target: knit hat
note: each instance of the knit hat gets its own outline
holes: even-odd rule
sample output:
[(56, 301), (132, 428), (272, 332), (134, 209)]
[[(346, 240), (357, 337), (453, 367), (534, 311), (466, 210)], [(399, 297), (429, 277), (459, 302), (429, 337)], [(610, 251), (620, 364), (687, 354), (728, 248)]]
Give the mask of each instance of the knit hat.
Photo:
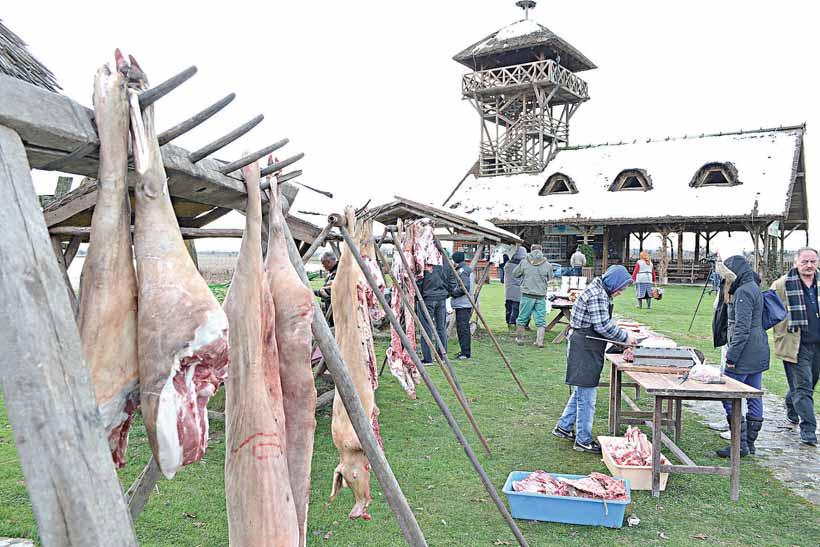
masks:
[(458, 251), (459, 252), (454, 252), (452, 256), (453, 261), (457, 264), (462, 262), (465, 260), (465, 256), (464, 252)]

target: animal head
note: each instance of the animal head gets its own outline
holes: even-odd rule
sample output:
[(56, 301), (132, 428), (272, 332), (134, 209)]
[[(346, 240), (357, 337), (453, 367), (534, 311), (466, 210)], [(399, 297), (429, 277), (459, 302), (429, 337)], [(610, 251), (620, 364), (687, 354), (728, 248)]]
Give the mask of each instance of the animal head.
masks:
[(361, 450), (343, 453), (339, 464), (334, 471), (332, 490), (330, 499), (334, 500), (342, 487), (350, 487), (353, 492), (356, 502), (349, 515), (350, 519), (362, 518), (369, 521), (372, 517), (368, 514), (367, 509), (371, 502), (370, 489), (370, 465), (365, 455)]

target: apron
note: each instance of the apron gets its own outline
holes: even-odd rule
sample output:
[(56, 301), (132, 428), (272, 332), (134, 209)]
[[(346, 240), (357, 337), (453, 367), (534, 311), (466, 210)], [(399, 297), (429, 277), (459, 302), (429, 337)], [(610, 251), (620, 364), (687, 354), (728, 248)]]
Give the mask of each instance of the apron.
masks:
[(604, 355), (607, 342), (587, 339), (586, 335), (600, 337), (598, 333), (591, 328), (583, 328), (581, 329), (573, 329), (568, 341), (567, 356), (566, 384), (581, 387), (594, 387), (598, 385), (604, 362)]

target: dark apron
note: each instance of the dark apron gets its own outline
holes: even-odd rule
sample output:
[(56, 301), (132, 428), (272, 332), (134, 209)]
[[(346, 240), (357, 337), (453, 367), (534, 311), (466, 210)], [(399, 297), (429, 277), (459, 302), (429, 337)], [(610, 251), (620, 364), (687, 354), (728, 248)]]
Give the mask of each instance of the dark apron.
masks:
[(585, 336), (601, 336), (591, 328), (573, 329), (569, 339), (567, 359), (566, 384), (582, 387), (594, 387), (598, 385), (604, 362), (604, 355), (607, 342), (589, 339)]

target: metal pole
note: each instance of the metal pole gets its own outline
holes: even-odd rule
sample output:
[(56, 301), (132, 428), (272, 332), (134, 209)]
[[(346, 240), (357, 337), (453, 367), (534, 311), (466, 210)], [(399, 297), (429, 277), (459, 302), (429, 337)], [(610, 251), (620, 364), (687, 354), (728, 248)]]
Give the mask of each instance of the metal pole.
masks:
[[(366, 416), (360, 399), (334, 337), (317, 303), (315, 303), (312, 324), (313, 334), (334, 380), (335, 386), (347, 412), (360, 443), (381, 486), (385, 497), (398, 522), (403, 535), (410, 546), (426, 547), (427, 543), (416, 519), (382, 451), (379, 447), (372, 429), (370, 418)], [(290, 261), (304, 284), (309, 287), (309, 282), (299, 253), (286, 222), (284, 228)]]
[(526, 399), (530, 399), (523, 385), (517, 376), (507, 358), (497, 339), (492, 331), (483, 315), (477, 307), (474, 299), (463, 283), (451, 260), (447, 256), (437, 236), (433, 235), (433, 239), (436, 246), (442, 255), (442, 259), (447, 262), (458, 284), (470, 301), (477, 315), (481, 321), (494, 344), (504, 363), (512, 375), (522, 393)]
[[(397, 279), (389, 272), (390, 277), (393, 281), (394, 288), (398, 291), (403, 305), (410, 313), (413, 319), (419, 324), (421, 333), (425, 341), (432, 350), (434, 356), (444, 376), (457, 398), (473, 428), (488, 455), (491, 455), (491, 450), (474, 417), (464, 394), (460, 387), (454, 380), (454, 376), (451, 375), (452, 367), (443, 344), (437, 331), (433, 329), (436, 337), (437, 347), (433, 343), (413, 308), (413, 303), (409, 302)], [(377, 261), (384, 267), (387, 263), (377, 245), (375, 251)], [(429, 312), (421, 301), (420, 306), (427, 315), (427, 320), (430, 321)], [(436, 348), (444, 348), (442, 354)], [(447, 363), (446, 368), (442, 357)], [(415, 297), (418, 298), (418, 292)]]
[(509, 513), (491, 481), (487, 475), (460, 429), (452, 414), (415, 353), (405, 332), (398, 320), (387, 303), (368, 267), (361, 256), (352, 238), (343, 223), (343, 218), (339, 215), (331, 215), (330, 220), (338, 227), (344, 239), (368, 283), (373, 290), (380, 304), (383, 308), (391, 324), (398, 334), (403, 344), (413, 360), (430, 392), (480, 478), (485, 488), (521, 546), (528, 547), (528, 543)]

